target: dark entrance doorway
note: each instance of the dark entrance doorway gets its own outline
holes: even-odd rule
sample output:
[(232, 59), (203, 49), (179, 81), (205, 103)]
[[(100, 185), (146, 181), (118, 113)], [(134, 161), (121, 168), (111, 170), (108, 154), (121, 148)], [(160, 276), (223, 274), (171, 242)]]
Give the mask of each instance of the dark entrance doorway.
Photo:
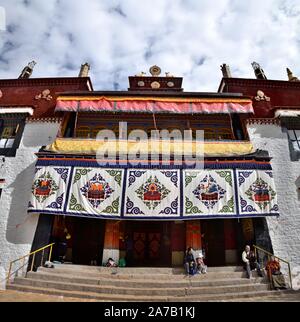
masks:
[(77, 237), (73, 239), (72, 258), (72, 263), (77, 264), (90, 265), (92, 261), (96, 261), (98, 266), (102, 264), (102, 259), (104, 243), (104, 235), (105, 221), (94, 219), (89, 219), (79, 218), (79, 220), (73, 220), (74, 230), (74, 236)]
[(171, 252), (171, 226), (170, 222), (150, 222), (126, 222), (125, 230), (125, 234), (131, 241), (132, 249), (130, 250), (126, 249), (127, 254), (131, 252), (128, 266), (134, 266), (145, 267), (149, 266), (154, 267), (170, 267), (172, 255)]
[(54, 221), (52, 233), (52, 239), (59, 243), (63, 238), (65, 230), (70, 234), (70, 239), (66, 241), (67, 245), (65, 261), (80, 265), (89, 265), (97, 263), (97, 265), (102, 265), (102, 259), (104, 243), (105, 224), (105, 220), (101, 220), (85, 218), (67, 217), (57, 216)]
[(201, 221), (203, 236), (204, 236), (203, 240), (206, 257), (206, 261), (208, 266), (225, 266), (225, 250), (224, 227), (224, 220), (204, 220)]

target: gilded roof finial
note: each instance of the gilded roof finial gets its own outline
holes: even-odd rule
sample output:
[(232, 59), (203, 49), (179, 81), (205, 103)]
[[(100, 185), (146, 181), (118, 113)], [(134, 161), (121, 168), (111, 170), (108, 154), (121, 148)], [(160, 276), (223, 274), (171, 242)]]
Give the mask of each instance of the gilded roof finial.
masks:
[(137, 77), (145, 77), (146, 75), (146, 73), (142, 71), (143, 72), (139, 72), (141, 73), (134, 75)]
[(287, 67), (287, 72), (289, 81), (292, 82), (299, 82), (300, 80), (296, 77), (293, 75), (292, 71), (288, 68)]

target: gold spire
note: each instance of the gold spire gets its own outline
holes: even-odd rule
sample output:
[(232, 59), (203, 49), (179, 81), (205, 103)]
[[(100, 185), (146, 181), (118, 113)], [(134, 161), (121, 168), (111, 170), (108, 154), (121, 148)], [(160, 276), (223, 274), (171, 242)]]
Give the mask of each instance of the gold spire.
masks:
[(292, 82), (299, 82), (300, 80), (296, 77), (293, 75), (292, 71), (288, 68), (287, 67), (287, 72), (289, 81)]

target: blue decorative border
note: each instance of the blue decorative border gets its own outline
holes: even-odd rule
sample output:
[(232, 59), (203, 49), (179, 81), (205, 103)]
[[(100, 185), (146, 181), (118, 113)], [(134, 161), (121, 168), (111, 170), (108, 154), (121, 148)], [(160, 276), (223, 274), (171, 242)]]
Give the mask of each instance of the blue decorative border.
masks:
[(69, 203), (69, 198), (71, 190), (72, 181), (73, 179), (74, 167), (72, 167), (71, 170), (68, 185), (67, 183), (66, 190), (67, 190), (65, 202), (64, 208), (64, 212), (68, 211), (67, 210), (67, 207)]
[(234, 195), (235, 203), (236, 213), (239, 218), (240, 215), (239, 203), (238, 190), (238, 185), (237, 172), (235, 168), (233, 171), (233, 175), (234, 191)]
[[(151, 165), (151, 161), (149, 161), (149, 165), (146, 165), (132, 162), (132, 163), (127, 162), (126, 165), (113, 162), (98, 163), (95, 159), (89, 161), (71, 160), (65, 159), (67, 160), (48, 160), (38, 159), (35, 167), (46, 166), (59, 166), (63, 167), (68, 166), (74, 167), (107, 168), (118, 168), (127, 169), (131, 168), (140, 169), (165, 169), (169, 170), (188, 169), (197, 169), (196, 165), (187, 165), (183, 163), (182, 165), (166, 164), (168, 165), (159, 164), (155, 164)], [(208, 163), (204, 162), (204, 169), (225, 169), (258, 170), (272, 170), (271, 164), (260, 164), (255, 162), (251, 163), (236, 163), (232, 162), (220, 163)]]
[(142, 220), (146, 221), (151, 220), (161, 221), (178, 220), (184, 220), (207, 219), (231, 219), (261, 217), (278, 217), (281, 215), (278, 213), (271, 214), (269, 213), (256, 214), (256, 215), (252, 214), (236, 215), (206, 215), (186, 216), (182, 217), (182, 216), (159, 217), (149, 217), (147, 216), (139, 217), (126, 216), (120, 217), (121, 216), (97, 215), (81, 213), (74, 214), (76, 213), (62, 212), (56, 212), (40, 210), (28, 210), (28, 213), (33, 213), (48, 214), (69, 216), (78, 217), (105, 219), (114, 219), (118, 220), (123, 219), (130, 220)]

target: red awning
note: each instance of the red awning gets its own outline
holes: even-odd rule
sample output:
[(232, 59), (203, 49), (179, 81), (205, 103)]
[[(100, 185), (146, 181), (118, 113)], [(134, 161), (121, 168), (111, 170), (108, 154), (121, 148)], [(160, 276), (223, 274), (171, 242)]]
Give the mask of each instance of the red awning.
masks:
[(226, 98), (210, 99), (161, 98), (148, 98), (110, 97), (100, 97), (96, 98), (92, 97), (87, 98), (73, 97), (58, 98), (55, 111), (72, 112), (108, 112), (149, 113), (165, 113), (188, 114), (217, 114), (240, 113), (254, 113), (252, 103), (252, 101), (248, 99), (230, 99)]

